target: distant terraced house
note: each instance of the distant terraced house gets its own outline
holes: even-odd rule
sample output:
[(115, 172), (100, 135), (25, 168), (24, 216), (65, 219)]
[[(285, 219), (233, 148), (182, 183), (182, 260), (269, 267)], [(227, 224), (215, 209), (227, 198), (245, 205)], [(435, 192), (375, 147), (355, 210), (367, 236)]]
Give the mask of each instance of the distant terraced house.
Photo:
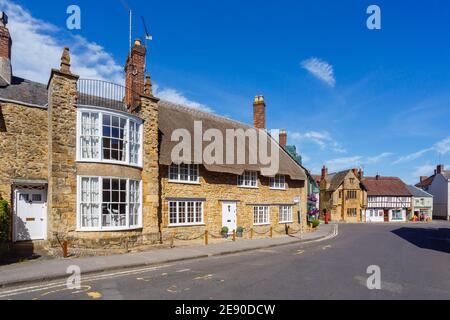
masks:
[[(232, 120), (161, 101), (153, 95), (150, 77), (145, 77), (146, 48), (137, 40), (130, 51), (125, 67), (126, 86), (94, 80), (81, 79), (72, 73), (68, 47), (63, 52), (60, 68), (51, 70), (48, 85), (41, 84), (14, 76), (11, 70), (11, 38), (4, 19), (0, 25), (1, 48), (0, 48), (0, 197), (10, 202), (12, 223), (10, 237), (13, 242), (26, 241), (41, 241), (55, 246), (60, 240), (68, 240), (70, 246), (105, 249), (126, 246), (150, 245), (167, 241), (177, 233), (188, 239), (202, 234), (207, 230), (216, 235), (226, 226), (231, 231), (243, 226), (247, 238), (251, 228), (255, 231), (254, 236), (267, 233), (270, 227), (281, 231), (288, 225), (295, 231), (305, 226), (307, 205), (306, 177), (305, 170), (290, 157), (272, 137), (268, 137), (271, 143), (275, 143), (280, 155), (278, 174), (264, 175), (263, 165), (208, 165), (196, 162), (172, 163), (171, 154), (174, 144), (171, 138), (173, 130), (182, 128), (192, 133), (195, 121), (202, 121), (204, 128), (215, 128), (222, 132), (227, 129), (247, 129), (252, 127)], [(254, 128), (265, 129), (266, 109), (264, 98), (258, 96), (254, 102)], [(246, 154), (259, 151), (247, 146)]]

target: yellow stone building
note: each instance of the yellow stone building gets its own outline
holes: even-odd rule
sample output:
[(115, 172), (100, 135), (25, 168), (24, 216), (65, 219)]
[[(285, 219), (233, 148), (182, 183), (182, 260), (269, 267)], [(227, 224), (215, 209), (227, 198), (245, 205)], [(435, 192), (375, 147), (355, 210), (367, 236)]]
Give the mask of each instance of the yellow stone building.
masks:
[(322, 170), (320, 189), (320, 205), (321, 217), (324, 218), (325, 211), (329, 213), (329, 220), (335, 222), (344, 222), (357, 223), (362, 221), (364, 211), (367, 207), (367, 191), (361, 181), (363, 174), (362, 170), (354, 169), (328, 174), (328, 169), (324, 166)]
[[(49, 70), (49, 81), (47, 85), (16, 77), (6, 71), (11, 71), (10, 52), (1, 52), (2, 63), (9, 68), (0, 70), (3, 81), (0, 86), (0, 198), (9, 201), (11, 221), (10, 239), (14, 242), (35, 241), (57, 246), (63, 241), (68, 241), (70, 247), (111, 249), (164, 243), (177, 234), (189, 239), (206, 231), (218, 235), (224, 226), (231, 231), (244, 228), (246, 237), (250, 236), (249, 231), (254, 231), (254, 236), (269, 236), (268, 230), (281, 233), (289, 226), (293, 232), (306, 227), (307, 193), (305, 186), (306, 173), (266, 131), (266, 105), (263, 96), (257, 96), (253, 102), (254, 124), (250, 126), (222, 117), (162, 101), (153, 95), (150, 77), (145, 77), (145, 47), (137, 40), (129, 54), (125, 67), (125, 86), (97, 80), (81, 79), (71, 71), (69, 48), (64, 49), (59, 69)], [(173, 160), (176, 131), (196, 135), (195, 123), (202, 123), (201, 139), (205, 137), (207, 130), (225, 135), (231, 130), (242, 132), (245, 140), (247, 131), (253, 129), (266, 138), (269, 149), (279, 155), (276, 172), (267, 173), (267, 164), (248, 162), (251, 155), (260, 154), (260, 144), (245, 143), (245, 163), (213, 164), (193, 158), (185, 158), (180, 163)], [(0, 36), (11, 39), (5, 22), (0, 27)], [(206, 149), (213, 139), (204, 139), (200, 146)]]

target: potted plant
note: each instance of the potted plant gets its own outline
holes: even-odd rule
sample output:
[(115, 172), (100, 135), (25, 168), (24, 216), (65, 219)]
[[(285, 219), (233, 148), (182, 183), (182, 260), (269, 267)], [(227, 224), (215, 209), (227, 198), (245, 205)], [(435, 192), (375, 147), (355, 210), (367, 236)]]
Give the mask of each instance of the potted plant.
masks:
[(315, 229), (320, 226), (320, 220), (316, 219), (317, 220), (312, 221), (312, 227)]
[(236, 233), (237, 237), (241, 238), (243, 237), (244, 229), (243, 227), (238, 227), (236, 231)]
[(223, 227), (221, 230), (221, 234), (223, 238), (227, 239), (229, 234), (229, 228), (227, 227)]

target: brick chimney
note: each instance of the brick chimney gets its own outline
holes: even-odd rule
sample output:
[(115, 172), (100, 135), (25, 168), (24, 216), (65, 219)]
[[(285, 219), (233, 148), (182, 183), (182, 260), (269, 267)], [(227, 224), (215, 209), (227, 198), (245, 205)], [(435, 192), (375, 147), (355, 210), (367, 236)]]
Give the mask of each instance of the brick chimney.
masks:
[(266, 129), (266, 105), (264, 99), (264, 98), (261, 94), (260, 96), (256, 96), (254, 102), (253, 106), (254, 108), (254, 127), (258, 129)]
[(439, 174), (443, 173), (445, 169), (444, 166), (445, 165), (439, 165), (438, 164), (436, 173)]
[(324, 165), (322, 169), (322, 173), (321, 176), (323, 180), (328, 174), (328, 168)]
[(364, 170), (365, 169), (361, 168), (359, 170), (358, 176), (359, 180), (362, 180), (364, 177)]
[(421, 184), (422, 183), (428, 179), (428, 177), (426, 176), (421, 176), (420, 179)]
[(144, 80), (145, 66), (146, 48), (144, 47), (139, 39), (136, 39), (127, 59), (125, 68), (126, 76), (126, 92), (125, 101), (128, 107), (129, 108), (134, 109), (138, 104), (140, 100), (140, 96), (144, 94)]
[(281, 147), (285, 148), (287, 144), (287, 131), (285, 129), (281, 129), (279, 135), (279, 143)]
[(7, 27), (8, 20), (8, 16), (2, 11), (0, 14), (0, 87), (4, 87), (10, 85), (12, 76), (11, 59), (11, 50), (12, 42), (11, 37), (9, 31)]

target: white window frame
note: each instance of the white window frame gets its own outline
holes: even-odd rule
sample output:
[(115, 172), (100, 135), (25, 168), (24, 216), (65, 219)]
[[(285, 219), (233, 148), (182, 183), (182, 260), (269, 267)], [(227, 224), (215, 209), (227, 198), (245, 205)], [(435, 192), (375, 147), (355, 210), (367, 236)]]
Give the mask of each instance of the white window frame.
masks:
[[(200, 166), (197, 164), (190, 164), (186, 165), (182, 164), (173, 164), (169, 166), (168, 167), (168, 181), (172, 183), (191, 184), (200, 184)], [(182, 180), (181, 167), (183, 166), (187, 166), (187, 172), (188, 170), (187, 176), (188, 180)], [(177, 179), (175, 179), (171, 178), (171, 172), (174, 167), (178, 168), (177, 169)], [(197, 174), (196, 175), (196, 180), (192, 179), (193, 175), (191, 175), (192, 170), (195, 170)]]
[(286, 176), (284, 175), (276, 175), (275, 177), (271, 177), (269, 183), (270, 189), (275, 190), (286, 190)]
[(258, 172), (254, 171), (245, 171), (244, 174), (237, 177), (237, 183), (238, 187), (243, 188), (257, 189), (259, 188), (258, 183)]
[(283, 206), (279, 206), (279, 223), (282, 224), (293, 223), (293, 213), (292, 206), (282, 205)]
[[(77, 151), (76, 160), (77, 162), (98, 163), (115, 164), (124, 165), (141, 168), (143, 167), (143, 121), (139, 118), (123, 112), (115, 112), (110, 110), (106, 110), (102, 108), (95, 108), (79, 107), (77, 111), (77, 140), (76, 145)], [(125, 131), (126, 129), (126, 146), (124, 151), (125, 153), (125, 161), (104, 159), (103, 150), (103, 116), (105, 115), (114, 116), (126, 120)], [(97, 158), (89, 158), (87, 159), (83, 158), (81, 144), (82, 122), (82, 113), (98, 114), (99, 136), (99, 141), (98, 145)], [(131, 123), (133, 122), (137, 124), (139, 131), (139, 138), (138, 163), (132, 163), (130, 154), (132, 141), (131, 140)]]
[[(168, 227), (178, 227), (201, 226), (205, 225), (204, 220), (204, 201), (196, 200), (167, 200), (168, 208), (167, 212), (168, 222)], [(191, 223), (187, 222), (188, 220), (188, 203), (195, 203), (194, 209), (194, 213), (198, 205), (200, 205), (201, 212), (200, 216), (202, 221), (198, 222), (195, 221)], [(171, 203), (176, 204), (176, 223), (171, 222)], [(184, 203), (184, 213), (186, 222), (180, 224), (180, 203)], [(195, 213), (194, 215), (194, 221), (195, 219)]]
[[(77, 176), (77, 231), (84, 232), (109, 232), (118, 231), (137, 230), (143, 228), (143, 218), (142, 214), (143, 210), (143, 191), (142, 180), (137, 180), (120, 177), (109, 177), (87, 176)], [(126, 226), (112, 227), (103, 227), (102, 218), (103, 192), (103, 179), (110, 179), (127, 180), (126, 204)], [(81, 181), (86, 178), (93, 179), (99, 179), (99, 188), (99, 203), (98, 201), (99, 209), (99, 223), (98, 227), (82, 227), (81, 205), (82, 187)], [(135, 181), (139, 182), (139, 201), (140, 199), (138, 214), (138, 223), (135, 225), (130, 225), (130, 181)]]
[[(253, 225), (256, 226), (261, 226), (270, 225), (270, 207), (268, 206), (254, 206), (253, 209)], [(263, 218), (267, 218), (262, 221), (259, 221), (259, 218), (261, 213), (263, 214)], [(256, 209), (258, 212), (258, 221), (255, 221), (256, 215)]]

